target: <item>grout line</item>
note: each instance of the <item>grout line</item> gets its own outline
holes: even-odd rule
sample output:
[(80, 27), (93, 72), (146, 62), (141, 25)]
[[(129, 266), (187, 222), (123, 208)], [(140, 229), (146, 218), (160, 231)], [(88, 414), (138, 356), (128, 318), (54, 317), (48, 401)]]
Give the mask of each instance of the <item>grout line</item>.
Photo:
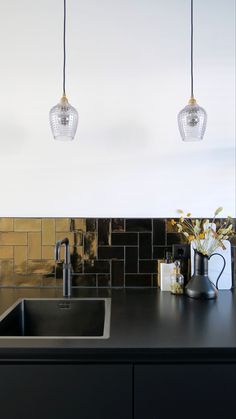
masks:
[(140, 269), (139, 271), (139, 259), (140, 261), (139, 256), (139, 233), (138, 236), (138, 245), (137, 260), (137, 271), (139, 274)]
[(112, 275), (112, 260), (110, 260), (110, 286), (112, 287), (113, 280)]
[(108, 233), (108, 243), (110, 247), (112, 244), (112, 233), (111, 235), (112, 231), (112, 220), (113, 219), (109, 218)]
[(126, 247), (124, 247), (124, 275), (123, 286), (125, 289), (126, 285), (126, 264), (127, 260), (126, 255)]
[(129, 245), (123, 244), (124, 245), (119, 244), (121, 245), (100, 245), (97, 247), (102, 248), (100, 247), (105, 248), (114, 248), (112, 247), (117, 248), (129, 247), (133, 247), (137, 248), (139, 246), (137, 245), (131, 245), (127, 244)]
[(123, 262), (123, 288), (125, 288), (125, 259)]
[[(137, 233), (138, 245), (138, 263), (139, 265), (140, 258), (140, 233)], [(139, 266), (138, 267), (138, 273), (139, 271)]]

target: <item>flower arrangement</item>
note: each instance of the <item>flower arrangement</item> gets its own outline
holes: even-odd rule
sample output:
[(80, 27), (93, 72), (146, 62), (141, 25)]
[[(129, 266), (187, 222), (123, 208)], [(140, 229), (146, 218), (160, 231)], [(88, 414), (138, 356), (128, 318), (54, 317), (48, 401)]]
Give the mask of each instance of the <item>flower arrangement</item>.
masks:
[(193, 248), (201, 254), (209, 256), (219, 247), (225, 250), (225, 246), (223, 241), (231, 238), (235, 233), (232, 222), (232, 218), (230, 216), (217, 227), (215, 223), (216, 216), (224, 209), (220, 207), (214, 212), (214, 216), (212, 222), (208, 219), (203, 220), (195, 219), (191, 219), (191, 213), (187, 213), (186, 216), (182, 210), (178, 210), (178, 213), (181, 215), (178, 222), (172, 219), (171, 224), (177, 228), (178, 233), (182, 233), (188, 241), (188, 242), (193, 244)]

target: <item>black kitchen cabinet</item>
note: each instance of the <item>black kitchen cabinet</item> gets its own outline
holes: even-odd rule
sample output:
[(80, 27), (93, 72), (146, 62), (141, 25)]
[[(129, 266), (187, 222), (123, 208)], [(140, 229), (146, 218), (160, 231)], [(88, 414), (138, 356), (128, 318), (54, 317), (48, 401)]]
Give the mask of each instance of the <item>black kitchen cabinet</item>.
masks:
[(137, 365), (134, 369), (134, 419), (200, 419), (231, 419), (235, 417), (236, 368), (236, 364), (222, 364), (189, 364)]
[(0, 365), (0, 419), (101, 419), (132, 419), (132, 367), (124, 365), (60, 365), (39, 364), (37, 365)]

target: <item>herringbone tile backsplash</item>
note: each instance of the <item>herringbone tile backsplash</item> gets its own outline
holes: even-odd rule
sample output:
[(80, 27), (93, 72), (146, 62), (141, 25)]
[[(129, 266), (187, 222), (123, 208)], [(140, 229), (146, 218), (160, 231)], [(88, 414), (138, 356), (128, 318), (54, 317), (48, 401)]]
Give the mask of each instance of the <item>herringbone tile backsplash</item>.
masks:
[[(166, 251), (172, 251), (172, 246), (178, 244), (185, 244), (182, 236), (174, 231), (169, 219), (150, 219), (98, 218), (0, 218), (0, 286), (59, 286), (62, 273), (62, 263), (55, 264), (54, 257), (54, 247), (57, 240), (68, 237), (70, 242), (74, 286), (97, 287), (134, 287), (138, 286), (151, 287), (156, 287), (158, 278), (158, 260), (163, 259)], [(232, 255), (235, 259), (236, 249), (236, 243), (232, 242)]]

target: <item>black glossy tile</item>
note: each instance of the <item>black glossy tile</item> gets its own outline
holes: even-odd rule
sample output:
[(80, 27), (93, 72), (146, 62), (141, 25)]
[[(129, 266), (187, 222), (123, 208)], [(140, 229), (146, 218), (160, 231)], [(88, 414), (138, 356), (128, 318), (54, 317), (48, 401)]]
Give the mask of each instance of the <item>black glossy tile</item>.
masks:
[(124, 259), (124, 247), (114, 246), (98, 246), (98, 258), (101, 259)]
[(94, 218), (87, 218), (86, 221), (86, 231), (89, 232), (95, 232), (96, 230), (97, 220)]
[(124, 285), (124, 261), (120, 261), (112, 260), (112, 286), (115, 287), (123, 287)]
[(154, 219), (153, 222), (153, 245), (165, 245), (166, 243), (166, 220), (164, 219)]
[(152, 257), (152, 234), (150, 233), (139, 233), (139, 259), (151, 259)]
[(139, 272), (142, 273), (156, 273), (157, 271), (157, 261), (155, 260), (140, 260), (139, 263)]
[(82, 273), (83, 269), (83, 262), (79, 261), (81, 262), (78, 262), (74, 263), (72, 258), (71, 262), (74, 274), (75, 273)]
[(155, 288), (159, 287), (158, 286), (158, 275), (157, 274), (153, 274), (152, 277), (152, 286)]
[(74, 272), (78, 273), (82, 273), (82, 268), (83, 264), (81, 256), (77, 251), (77, 249), (75, 246), (74, 249), (71, 255), (71, 261), (72, 267)]
[(98, 245), (109, 245), (111, 244), (110, 235), (110, 223), (111, 223), (110, 219), (98, 219)]
[(92, 259), (96, 258), (97, 254), (97, 238), (96, 233), (93, 233), (89, 232), (84, 235), (84, 259)]
[(75, 286), (91, 287), (95, 287), (96, 285), (96, 275), (94, 274), (84, 274), (80, 275), (73, 275), (72, 278), (72, 285)]
[(102, 273), (100, 274), (110, 273), (110, 261), (94, 260), (87, 260), (89, 261), (84, 261), (84, 273)]
[(109, 274), (98, 274), (97, 277), (97, 281), (98, 287), (111, 287), (111, 278)]
[(138, 243), (138, 233), (120, 233), (116, 232), (118, 233), (112, 233), (111, 237), (111, 241), (112, 245), (122, 245), (126, 246), (131, 245), (137, 245)]
[(138, 248), (136, 247), (126, 247), (125, 250), (125, 272), (128, 273), (137, 273), (138, 271)]
[(177, 244), (186, 243), (186, 241), (183, 234), (175, 233), (168, 233), (167, 236), (167, 243), (168, 247), (170, 245)]
[(112, 221), (112, 230), (113, 232), (118, 231), (123, 232), (121, 231), (125, 231), (124, 230), (125, 219), (119, 218), (113, 218)]
[(152, 231), (152, 220), (150, 219), (126, 219), (126, 231), (132, 231), (136, 232), (147, 231)]
[(166, 252), (172, 252), (172, 247), (170, 246), (160, 246), (158, 247), (154, 246), (153, 249), (153, 258), (156, 259), (164, 259), (166, 254)]
[(128, 287), (150, 287), (152, 284), (152, 275), (150, 274), (129, 274), (125, 275), (125, 285)]

